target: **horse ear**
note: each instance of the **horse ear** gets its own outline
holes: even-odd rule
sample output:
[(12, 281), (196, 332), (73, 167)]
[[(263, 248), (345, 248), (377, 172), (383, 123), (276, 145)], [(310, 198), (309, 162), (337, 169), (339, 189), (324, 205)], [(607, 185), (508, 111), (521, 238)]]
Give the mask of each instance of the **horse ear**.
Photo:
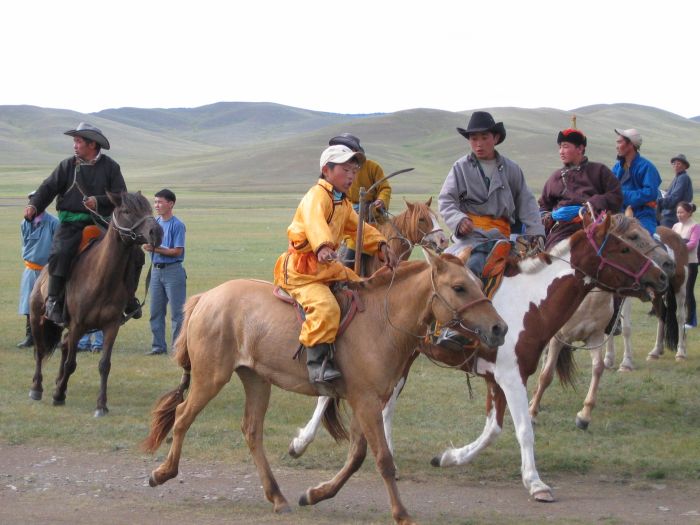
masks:
[(468, 260), (471, 255), (473, 247), (474, 246), (470, 245), (461, 250), (460, 253), (456, 255), (462, 262), (462, 264), (466, 266)]
[(432, 197), (433, 196), (429, 197), (425, 204), (428, 207), (430, 207), (432, 202)]
[(412, 211), (414, 209), (415, 205), (414, 203), (407, 201), (404, 197), (404, 201), (408, 209), (408, 210)]
[(429, 264), (434, 267), (439, 267), (440, 264), (442, 264), (442, 260), (440, 258), (436, 253), (429, 249), (425, 247), (421, 247), (424, 255)]
[(626, 208), (624, 213), (625, 217), (630, 218), (634, 218), (634, 213), (632, 207), (628, 205)]
[(106, 193), (108, 198), (112, 204), (116, 207), (120, 207), (122, 204), (122, 193), (114, 193), (107, 191)]

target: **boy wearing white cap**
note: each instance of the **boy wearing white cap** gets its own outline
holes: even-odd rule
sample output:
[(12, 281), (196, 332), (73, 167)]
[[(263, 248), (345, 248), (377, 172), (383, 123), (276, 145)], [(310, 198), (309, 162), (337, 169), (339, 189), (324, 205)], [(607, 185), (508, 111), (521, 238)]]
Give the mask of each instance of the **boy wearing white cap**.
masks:
[[(289, 249), (277, 259), (274, 271), (274, 282), (286, 291), (303, 306), (306, 316), (299, 339), (300, 343), (306, 348), (310, 382), (319, 385), (338, 378), (341, 374), (333, 366), (331, 353), (340, 323), (340, 308), (328, 285), (334, 282), (350, 280), (359, 281), (360, 277), (340, 262), (336, 251), (345, 235), (357, 239), (358, 217), (346, 195), (356, 174), (365, 158), (361, 151), (356, 152), (343, 145), (333, 145), (323, 151), (320, 161), (321, 175), (318, 181), (303, 197), (287, 230)], [(398, 263), (396, 256), (386, 243), (386, 239), (376, 228), (366, 224), (363, 231), (364, 250), (372, 254), (379, 253), (382, 260), (393, 269)]]

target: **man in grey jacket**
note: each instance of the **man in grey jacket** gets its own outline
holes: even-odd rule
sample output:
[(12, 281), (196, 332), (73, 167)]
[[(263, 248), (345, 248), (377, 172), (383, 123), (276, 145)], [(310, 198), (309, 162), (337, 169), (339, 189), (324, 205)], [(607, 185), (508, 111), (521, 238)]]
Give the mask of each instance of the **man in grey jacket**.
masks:
[[(468, 267), (479, 277), (487, 258), (504, 256), (511, 249), (508, 240), (511, 234), (521, 234), (544, 239), (545, 232), (540, 217), (538, 203), (527, 185), (522, 171), (516, 163), (498, 153), (494, 147), (505, 140), (506, 132), (502, 122), (496, 123), (489, 112), (477, 111), (472, 114), (467, 129), (457, 128), (458, 132), (469, 140), (472, 152), (456, 161), (446, 179), (439, 195), (439, 210), (448, 226), (453, 232), (454, 243), (446, 252), (456, 254), (468, 245), (474, 246)], [(514, 224), (521, 224), (524, 231), (511, 231)]]

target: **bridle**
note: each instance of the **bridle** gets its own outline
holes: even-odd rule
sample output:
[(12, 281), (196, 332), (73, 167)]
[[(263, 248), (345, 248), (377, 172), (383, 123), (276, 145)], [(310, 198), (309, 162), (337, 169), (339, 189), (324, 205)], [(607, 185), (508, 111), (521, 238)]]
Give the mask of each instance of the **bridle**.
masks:
[(134, 231), (151, 216), (149, 215), (145, 215), (129, 228), (121, 226), (117, 222), (116, 212), (113, 212), (111, 221), (110, 222), (111, 227), (118, 233), (122, 241), (127, 244), (134, 244), (139, 240), (146, 242), (145, 237), (141, 234)]
[[(420, 226), (420, 217), (416, 229), (421, 236), (418, 242), (414, 243), (403, 235), (395, 224), (390, 219), (388, 222), (393, 229), (396, 235), (388, 238), (387, 240), (392, 240), (396, 239), (408, 245), (405, 254), (411, 251), (415, 245), (417, 245), (434, 249), (438, 253), (442, 253), (436, 243), (424, 240), (430, 235), (441, 232), (444, 234), (444, 230), (440, 227), (433, 228), (433, 229), (426, 232)], [(391, 219), (396, 219), (396, 216), (385, 210), (382, 213)]]

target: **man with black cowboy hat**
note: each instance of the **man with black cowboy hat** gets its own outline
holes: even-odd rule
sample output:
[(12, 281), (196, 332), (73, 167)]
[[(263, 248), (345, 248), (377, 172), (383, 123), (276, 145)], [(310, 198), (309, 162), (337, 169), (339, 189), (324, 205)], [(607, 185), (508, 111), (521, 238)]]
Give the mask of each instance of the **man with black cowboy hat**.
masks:
[(544, 216), (545, 225), (548, 231), (544, 249), (549, 249), (560, 241), (569, 237), (583, 227), (578, 213), (583, 204), (590, 203), (596, 212), (610, 211), (614, 213), (618, 212), (622, 205), (622, 194), (619, 182), (609, 168), (602, 163), (590, 162), (586, 156), (587, 138), (581, 130), (570, 128), (559, 132), (557, 139), (560, 158), (563, 163), (563, 167), (555, 171), (545, 183), (539, 201), (540, 209)]
[[(537, 201), (527, 185), (522, 171), (516, 163), (498, 153), (494, 147), (505, 140), (506, 131), (502, 122), (496, 123), (491, 114), (484, 111), (476, 111), (471, 116), (466, 130), (458, 127), (457, 131), (469, 141), (472, 152), (456, 161), (443, 184), (438, 200), (440, 212), (453, 233), (454, 244), (445, 251), (454, 254), (458, 253), (468, 246), (474, 247), (468, 262), (469, 269), (484, 281), (486, 294), (494, 293), (500, 279), (498, 272), (492, 271), (497, 262), (505, 258), (511, 251), (510, 237), (512, 224), (521, 223), (525, 232), (520, 232), (543, 245), (545, 232), (540, 217)], [(443, 329), (436, 343), (449, 349), (460, 349), (469, 342), (453, 330)]]
[[(65, 322), (63, 307), (65, 284), (69, 276), (71, 266), (81, 241), (83, 228), (93, 223), (93, 215), (109, 218), (114, 208), (106, 193), (119, 193), (127, 189), (118, 163), (101, 152), (110, 148), (109, 142), (100, 129), (82, 121), (77, 127), (64, 133), (73, 137), (74, 156), (64, 159), (34, 193), (24, 211), (24, 218), (29, 221), (43, 212), (55, 197), (60, 224), (54, 236), (48, 263), (49, 280), (45, 317), (62, 326)], [(141, 268), (146, 258), (138, 246), (138, 253), (133, 257), (135, 266), (130, 274), (132, 288), (135, 293)], [(126, 318), (141, 316), (139, 301), (133, 296), (127, 305)]]
[(691, 179), (687, 172), (690, 166), (689, 162), (684, 154), (679, 154), (671, 159), (671, 163), (675, 172), (675, 176), (666, 192), (662, 192), (662, 196), (658, 201), (658, 205), (661, 211), (661, 225), (670, 228), (677, 222), (676, 210), (679, 202), (692, 202), (693, 198), (693, 188)]

